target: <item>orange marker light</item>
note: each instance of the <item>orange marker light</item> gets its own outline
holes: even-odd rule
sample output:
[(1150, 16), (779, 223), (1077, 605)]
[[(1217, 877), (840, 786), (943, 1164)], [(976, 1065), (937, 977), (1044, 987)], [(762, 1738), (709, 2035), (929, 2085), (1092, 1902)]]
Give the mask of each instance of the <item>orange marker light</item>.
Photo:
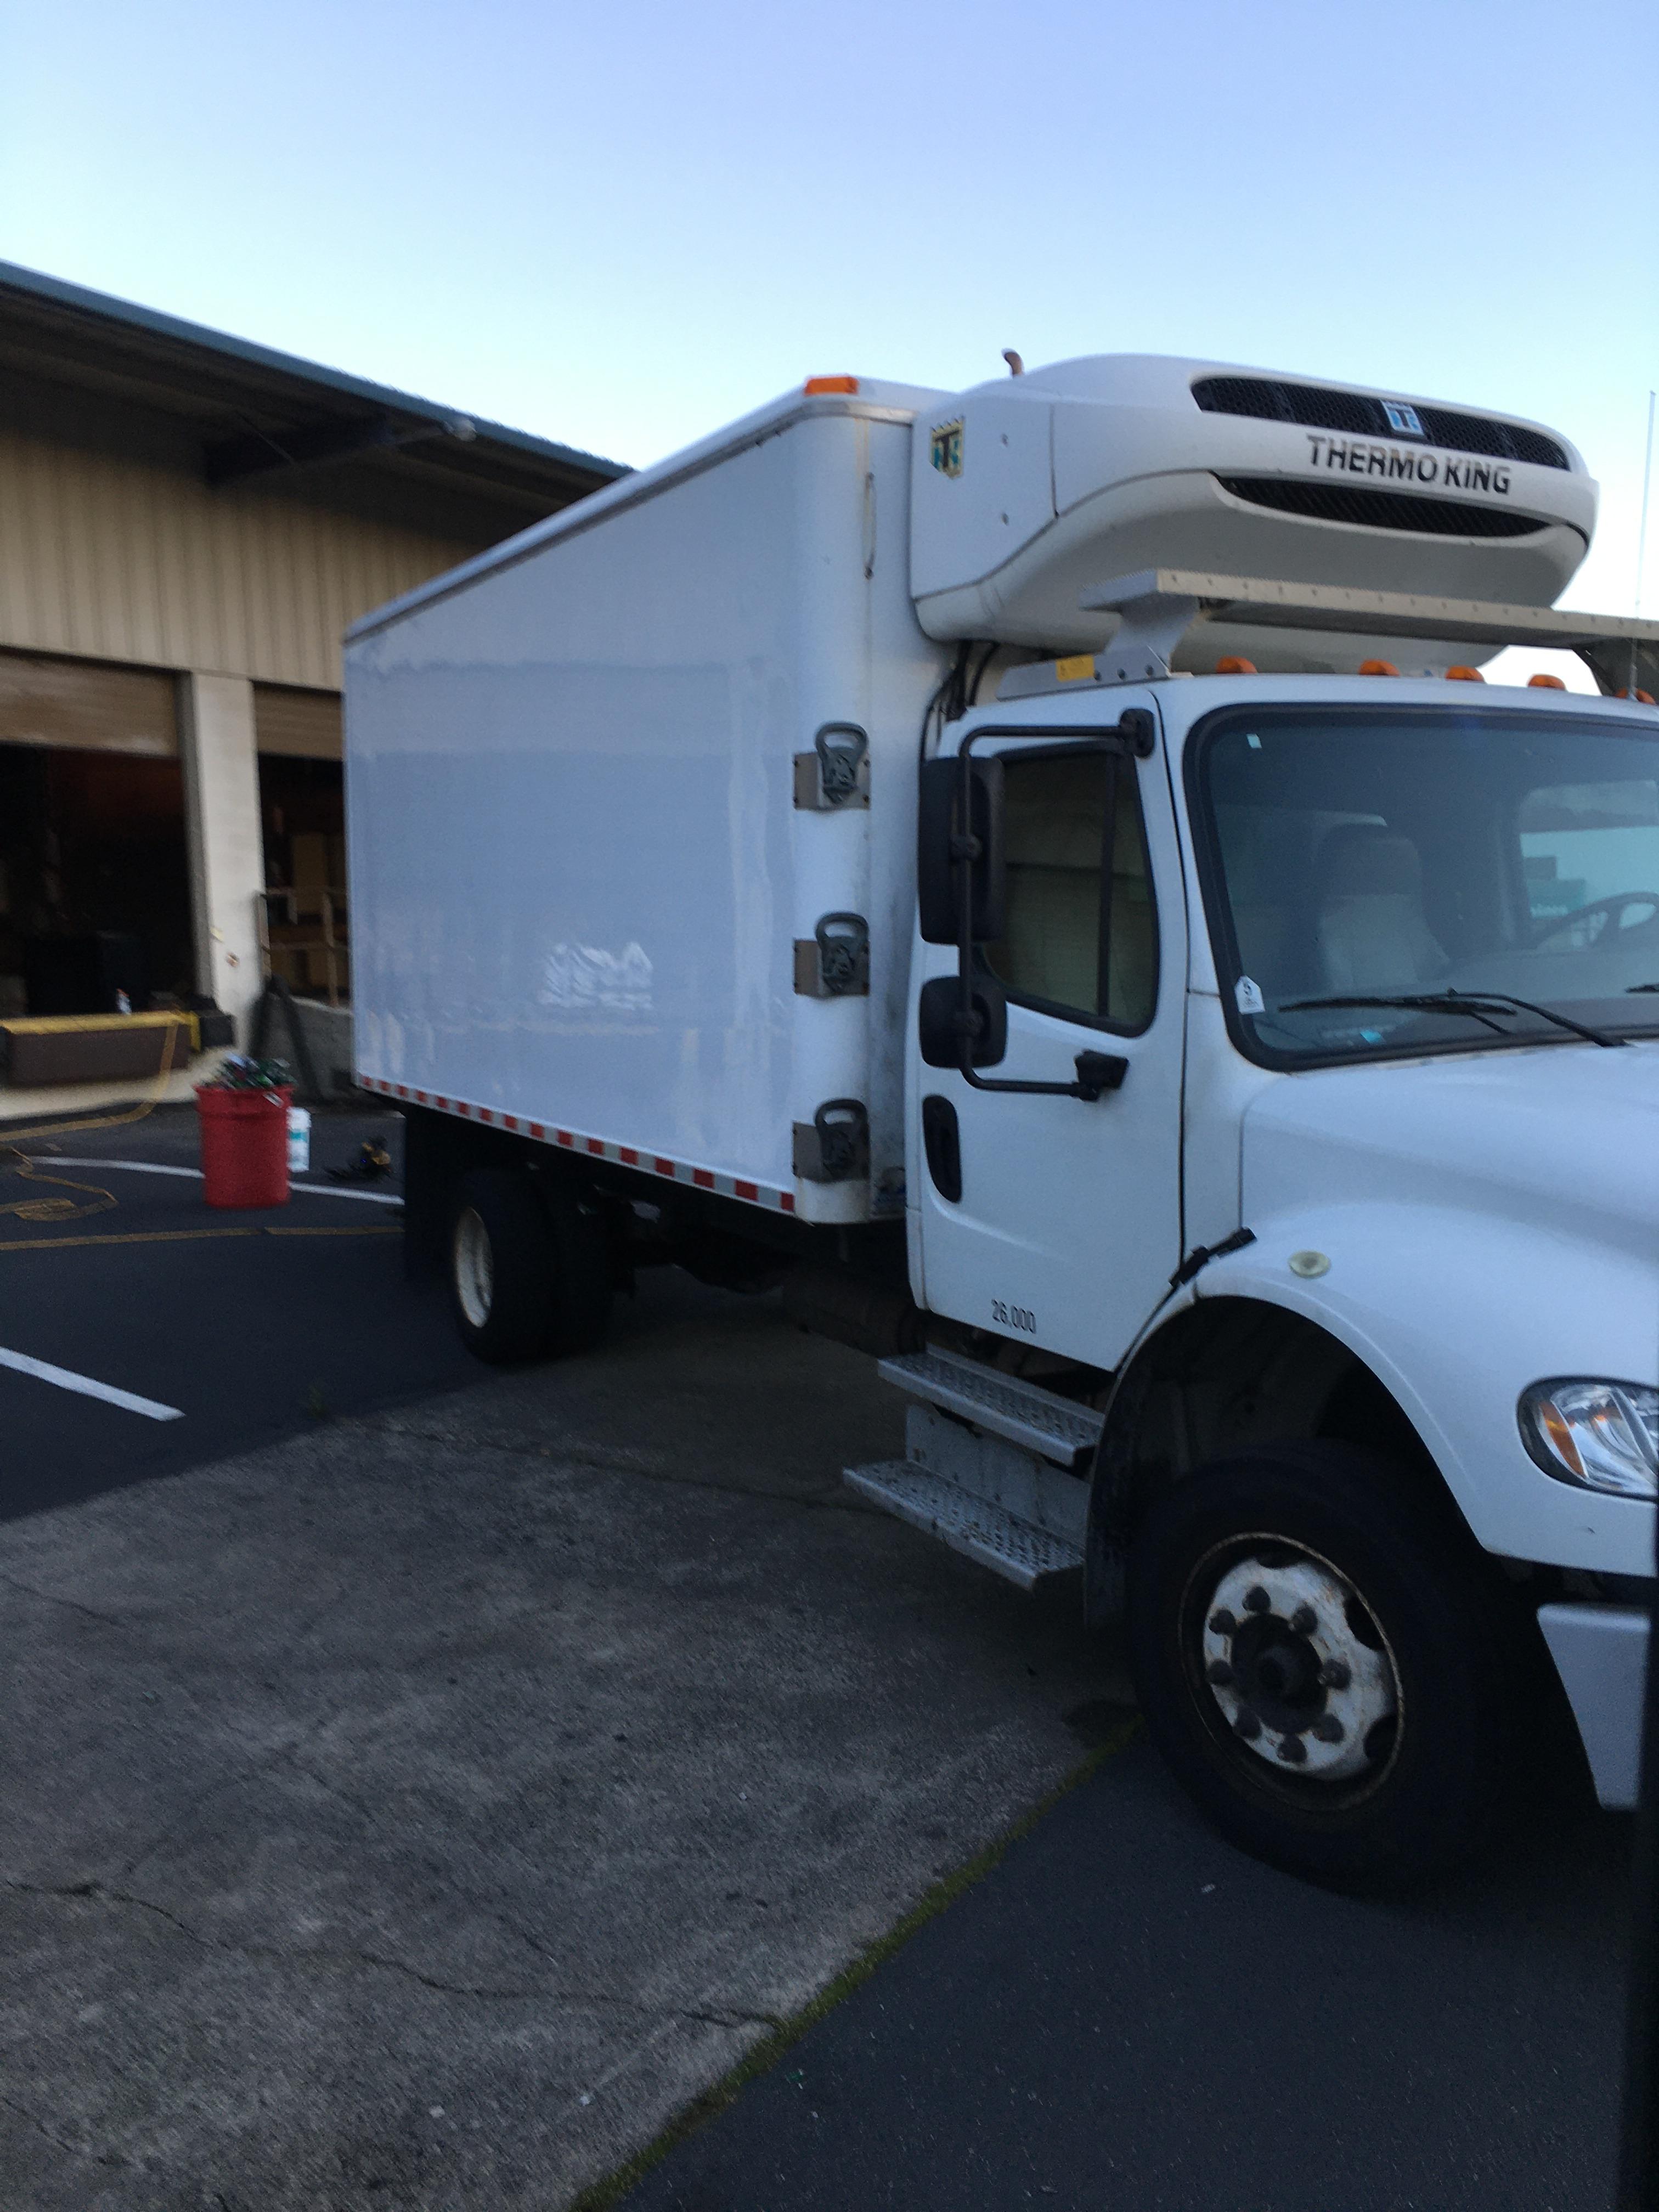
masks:
[(1227, 655), (1218, 659), (1214, 672), (1218, 675), (1236, 675), (1258, 672), (1255, 663), (1243, 656)]
[(1448, 667), (1444, 672), (1447, 680), (1484, 683), (1486, 679), (1482, 672), (1476, 668), (1462, 665), (1455, 665)]
[[(1656, 703), (1653, 695), (1638, 688), (1633, 695), (1637, 703), (1651, 706)], [(1620, 699), (1628, 699), (1632, 696), (1628, 689), (1621, 688), (1613, 695)]]
[(1541, 688), (1562, 690), (1566, 689), (1564, 680), (1555, 675), (1537, 672), (1528, 679), (1528, 688)]
[(859, 379), (849, 375), (810, 376), (804, 386), (805, 396), (817, 396), (829, 394), (856, 394), (859, 390)]
[(1359, 663), (1358, 674), (1368, 676), (1398, 677), (1399, 672), (1395, 665), (1385, 659), (1368, 659)]

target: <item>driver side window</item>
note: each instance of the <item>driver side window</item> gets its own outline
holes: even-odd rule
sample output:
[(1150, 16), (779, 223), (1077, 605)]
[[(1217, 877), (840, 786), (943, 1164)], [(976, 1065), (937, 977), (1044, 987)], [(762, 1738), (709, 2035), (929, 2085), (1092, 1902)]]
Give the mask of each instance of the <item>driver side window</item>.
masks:
[(1003, 940), (983, 950), (992, 972), (1013, 997), (1096, 1026), (1135, 1034), (1149, 1026), (1156, 1004), (1158, 974), (1157, 927), (1134, 763), (1116, 752), (1073, 750), (1041, 755), (1004, 754), (1006, 925)]

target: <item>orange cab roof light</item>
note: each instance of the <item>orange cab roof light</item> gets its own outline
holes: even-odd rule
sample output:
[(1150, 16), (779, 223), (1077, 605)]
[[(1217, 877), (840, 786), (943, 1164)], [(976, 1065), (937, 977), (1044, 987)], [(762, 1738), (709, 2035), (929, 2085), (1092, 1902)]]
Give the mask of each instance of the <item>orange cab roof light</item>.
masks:
[(1258, 672), (1255, 664), (1246, 657), (1236, 655), (1225, 655), (1218, 660), (1215, 672), (1218, 675), (1237, 675)]
[(1480, 669), (1463, 665), (1455, 665), (1448, 667), (1444, 672), (1447, 680), (1483, 683), (1486, 680)]
[(1392, 662), (1379, 659), (1368, 659), (1360, 662), (1358, 673), (1366, 676), (1397, 677), (1399, 673), (1398, 668)]
[(1528, 680), (1528, 688), (1540, 688), (1565, 690), (1566, 686), (1563, 679), (1555, 675), (1540, 672), (1533, 675)]
[(856, 394), (859, 390), (859, 379), (850, 375), (825, 375), (807, 378), (804, 387), (805, 396), (818, 396), (830, 394)]
[[(1633, 695), (1637, 703), (1651, 706), (1656, 703), (1654, 695), (1638, 688)], [(1627, 688), (1621, 688), (1613, 695), (1620, 699), (1629, 699), (1632, 695)]]

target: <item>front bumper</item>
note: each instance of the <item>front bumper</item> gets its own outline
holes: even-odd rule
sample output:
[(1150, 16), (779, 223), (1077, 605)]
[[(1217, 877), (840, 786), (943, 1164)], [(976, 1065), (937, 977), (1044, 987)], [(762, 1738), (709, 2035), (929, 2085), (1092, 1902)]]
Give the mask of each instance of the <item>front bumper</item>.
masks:
[(1601, 1806), (1626, 1810), (1636, 1806), (1639, 1787), (1644, 1690), (1650, 1625), (1647, 1612), (1588, 1604), (1547, 1604), (1538, 1610), (1539, 1623), (1572, 1710)]

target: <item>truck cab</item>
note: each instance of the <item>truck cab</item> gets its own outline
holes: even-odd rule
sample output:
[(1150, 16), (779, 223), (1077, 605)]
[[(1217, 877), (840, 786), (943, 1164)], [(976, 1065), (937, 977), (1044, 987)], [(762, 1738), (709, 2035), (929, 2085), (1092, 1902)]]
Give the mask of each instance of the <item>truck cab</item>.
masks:
[[(1634, 1802), (1659, 1403), (1659, 718), (1651, 706), (1468, 681), (1240, 673), (1128, 686), (1071, 685), (970, 713), (945, 738), (934, 836), (983, 849), (934, 870), (978, 879), (917, 934), (912, 1043), (911, 1265), (919, 1304), (1008, 1344), (999, 1363), (1102, 1413), (1083, 1533), (1089, 1603), (1099, 1619), (1126, 1613), (1140, 1698), (1160, 1745), (1203, 1804), (1249, 1847), (1333, 1881), (1376, 1880), (1491, 1818), (1557, 1666), (1605, 1802)], [(1036, 1485), (1064, 1499), (1059, 1468)]]

